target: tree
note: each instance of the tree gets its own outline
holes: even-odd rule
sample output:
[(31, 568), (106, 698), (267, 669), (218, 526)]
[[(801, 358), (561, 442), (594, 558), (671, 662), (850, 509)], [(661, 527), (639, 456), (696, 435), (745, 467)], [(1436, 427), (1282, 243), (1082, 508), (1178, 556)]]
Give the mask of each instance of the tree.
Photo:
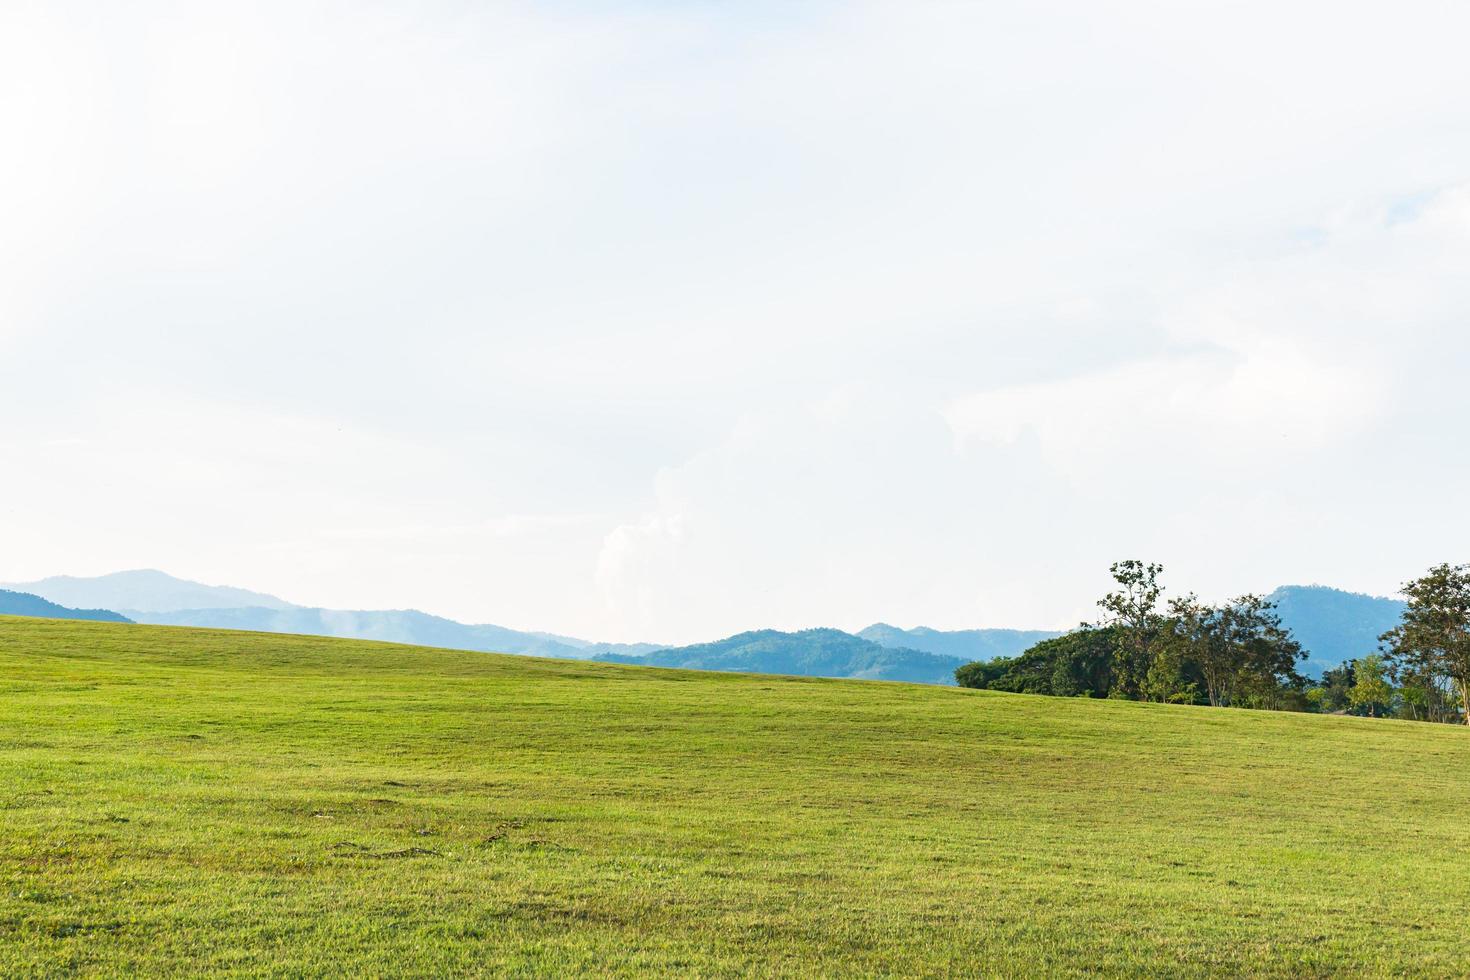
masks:
[(1164, 625), (1163, 618), (1156, 609), (1163, 590), (1156, 579), (1163, 570), (1161, 565), (1127, 559), (1110, 565), (1110, 572), (1119, 587), (1097, 603), (1105, 612), (1103, 626), (1112, 627), (1115, 643), (1113, 696), (1148, 699), (1148, 674), (1153, 665), (1156, 641)]
[(1455, 705), (1459, 697), (1452, 680), (1428, 665), (1396, 656), (1391, 649), (1385, 649), (1384, 654), (1389, 680), (1398, 687), (1398, 697), (1404, 712), (1410, 719), (1444, 723), (1457, 721), (1458, 712)]
[(1331, 668), (1323, 672), (1321, 683), (1318, 689), (1321, 693), (1314, 699), (1323, 713), (1331, 713), (1346, 710), (1350, 705), (1347, 692), (1355, 684), (1354, 661), (1349, 661), (1335, 668)]
[(1204, 680), (1208, 701), (1213, 706), (1221, 706), (1225, 672), (1233, 669), (1222, 629), (1220, 610), (1201, 603), (1194, 593), (1170, 600), (1167, 627), (1164, 644), (1172, 653), (1171, 659), (1182, 669), (1186, 659)]
[(1424, 687), (1413, 685), (1399, 687), (1398, 693), (1401, 701), (1411, 720), (1420, 720), (1421, 714), (1429, 717), (1431, 695), (1429, 691)]
[(962, 665), (955, 670), (955, 679), (958, 686), (967, 688), (984, 689), (989, 688), (997, 679), (1005, 674), (1014, 662), (1014, 658), (997, 657), (989, 661), (975, 661)]
[(1247, 594), (1220, 606), (1204, 605), (1192, 594), (1171, 600), (1165, 646), (1175, 651), (1182, 677), (1196, 675), (1203, 683), (1209, 704), (1216, 707), (1234, 704), (1242, 693), (1258, 706), (1277, 707), (1288, 692), (1282, 690), (1283, 683), (1299, 686), (1304, 682), (1295, 671), (1296, 662), (1306, 655), (1275, 613), (1273, 604), (1258, 596)]
[(1392, 702), (1394, 691), (1392, 686), (1386, 679), (1386, 666), (1382, 657), (1376, 654), (1362, 658), (1355, 662), (1356, 683), (1348, 690), (1348, 699), (1354, 706), (1365, 709), (1370, 717), (1376, 717), (1379, 708), (1387, 709)]
[(967, 664), (956, 670), (958, 685), (1021, 693), (1067, 696), (1086, 696), (1107, 697), (1110, 689), (1113, 640), (1111, 631), (1085, 627), (1068, 634), (1040, 642), (1014, 658), (996, 658), (990, 661)]
[(1239, 650), (1239, 665), (1233, 677), (1238, 686), (1248, 688), (1258, 707), (1277, 707), (1288, 690), (1298, 690), (1305, 682), (1295, 668), (1307, 655), (1277, 614), (1274, 604), (1259, 596), (1248, 594), (1237, 598), (1224, 608), (1228, 641)]
[(1381, 640), (1389, 658), (1397, 669), (1421, 678), (1441, 678), (1458, 693), (1464, 722), (1470, 725), (1470, 566), (1442, 564), (1433, 568), (1424, 576), (1406, 584), (1402, 590), (1408, 601), (1399, 626), (1384, 634)]

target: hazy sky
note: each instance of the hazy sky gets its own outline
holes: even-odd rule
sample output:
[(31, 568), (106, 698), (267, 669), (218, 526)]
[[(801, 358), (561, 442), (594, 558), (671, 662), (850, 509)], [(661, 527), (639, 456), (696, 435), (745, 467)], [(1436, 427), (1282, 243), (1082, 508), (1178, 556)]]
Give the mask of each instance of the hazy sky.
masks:
[(1137, 555), (1166, 563), (1168, 581), (1211, 597), (1314, 581), (1382, 594), (1437, 560), (1470, 560), (1470, 97), (1470, 9), (1461, 2), (715, 2), (85, 3), (0, 1), (0, 581), (148, 566), (336, 608), (416, 607), (462, 619), (609, 639), (697, 640), (760, 626), (1066, 626), (1091, 613), (1112, 559)]

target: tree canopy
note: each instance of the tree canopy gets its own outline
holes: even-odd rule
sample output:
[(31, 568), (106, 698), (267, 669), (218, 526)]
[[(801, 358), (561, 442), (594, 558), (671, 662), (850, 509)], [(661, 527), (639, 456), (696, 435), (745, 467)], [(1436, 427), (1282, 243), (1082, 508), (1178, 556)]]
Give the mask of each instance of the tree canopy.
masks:
[(1470, 723), (1470, 565), (1440, 564), (1404, 586), (1401, 621), (1379, 638), (1380, 648), (1324, 671), (1319, 682), (1309, 682), (1297, 669), (1309, 654), (1285, 626), (1272, 600), (1250, 593), (1214, 605), (1189, 592), (1163, 603), (1162, 565), (1129, 559), (1110, 566), (1116, 587), (1097, 602), (1103, 613), (1098, 622), (1037, 644), (1017, 656), (965, 664), (954, 675), (961, 686), (1045, 695), (1106, 697), (1148, 701), (1389, 716), (1428, 721)]
[(1305, 682), (1295, 668), (1305, 654), (1278, 618), (1270, 601), (1248, 594), (1218, 606), (1204, 604), (1193, 594), (1175, 598), (1160, 610), (1162, 565), (1128, 559), (1110, 566), (1117, 587), (1097, 603), (1104, 613), (1100, 622), (1036, 645), (1017, 657), (964, 666), (955, 673), (962, 686), (1061, 696), (1089, 696), (1165, 702), (1262, 707), (1305, 707)]
[(1430, 712), (1442, 708), (1447, 696), (1458, 696), (1463, 720), (1470, 725), (1470, 566), (1442, 564), (1430, 569), (1425, 575), (1406, 584), (1402, 590), (1408, 601), (1399, 625), (1381, 637), (1387, 660)]

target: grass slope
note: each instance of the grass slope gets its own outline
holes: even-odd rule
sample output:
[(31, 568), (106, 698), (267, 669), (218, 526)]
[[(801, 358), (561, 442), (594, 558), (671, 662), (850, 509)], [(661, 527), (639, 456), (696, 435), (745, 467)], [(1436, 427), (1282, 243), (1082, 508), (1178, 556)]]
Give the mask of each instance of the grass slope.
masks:
[(1396, 722), (1041, 698), (907, 685), (694, 673), (418, 649), (320, 638), (8, 618), (0, 626), (0, 974), (240, 971), (273, 975), (624, 972), (732, 974), (1139, 972), (1317, 974), (1340, 972), (1461, 974), (1470, 960), (1470, 819), (1470, 738), (1460, 729)]

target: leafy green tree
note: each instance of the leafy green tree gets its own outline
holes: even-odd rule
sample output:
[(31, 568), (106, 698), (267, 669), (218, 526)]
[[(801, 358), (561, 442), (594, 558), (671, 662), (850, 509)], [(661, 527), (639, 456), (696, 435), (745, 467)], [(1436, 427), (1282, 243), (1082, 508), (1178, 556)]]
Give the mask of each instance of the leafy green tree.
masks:
[(1192, 594), (1171, 600), (1164, 648), (1174, 651), (1180, 665), (1181, 676), (1198, 675), (1211, 706), (1235, 704), (1244, 693), (1255, 706), (1278, 708), (1283, 701), (1283, 687), (1299, 688), (1305, 684), (1296, 671), (1296, 663), (1306, 655), (1274, 612), (1274, 605), (1259, 596), (1245, 595), (1219, 606), (1204, 605)]
[(1351, 707), (1347, 691), (1355, 684), (1354, 661), (1349, 661), (1336, 668), (1331, 668), (1323, 672), (1320, 688), (1322, 692), (1318, 699), (1320, 710), (1324, 713), (1332, 713), (1347, 710)]
[(1459, 697), (1452, 680), (1416, 658), (1399, 657), (1386, 645), (1382, 651), (1387, 667), (1388, 680), (1397, 686), (1399, 715), (1408, 719), (1444, 723), (1458, 721), (1459, 712), (1456, 706)]
[(1376, 654), (1362, 658), (1355, 663), (1355, 682), (1348, 692), (1348, 699), (1354, 706), (1364, 710), (1371, 717), (1376, 717), (1380, 710), (1387, 710), (1393, 700), (1394, 690), (1386, 678), (1387, 669), (1383, 658)]
[(956, 679), (961, 686), (986, 688), (1021, 693), (1061, 696), (1084, 696), (1107, 697), (1110, 689), (1114, 638), (1110, 630), (1085, 627), (1071, 633), (1041, 642), (1013, 658), (1004, 658), (964, 665), (956, 671)]
[(1408, 601), (1399, 626), (1384, 634), (1382, 641), (1388, 656), (1399, 669), (1421, 678), (1440, 678), (1459, 695), (1464, 723), (1470, 724), (1470, 566), (1442, 564), (1433, 568), (1424, 576), (1406, 584), (1402, 590)]
[(1166, 621), (1157, 608), (1163, 589), (1157, 578), (1163, 570), (1161, 565), (1126, 559), (1110, 566), (1110, 571), (1118, 587), (1097, 603), (1105, 613), (1103, 625), (1113, 630), (1114, 651), (1112, 696), (1147, 700), (1149, 696), (1148, 674), (1154, 663), (1156, 643)]
[(1185, 673), (1185, 663), (1178, 648), (1166, 642), (1156, 643), (1142, 684), (1142, 700), (1164, 703), (1195, 703), (1198, 699), (1198, 684), (1188, 679)]
[(1248, 673), (1242, 677), (1233, 694), (1231, 704), (1235, 707), (1264, 710), (1291, 711), (1303, 711), (1310, 710), (1306, 695), (1308, 685), (1306, 679), (1298, 675), (1290, 677), (1273, 677), (1264, 674)]
[(1306, 703), (1309, 711), (1320, 713), (1326, 713), (1324, 705), (1328, 691), (1323, 685), (1312, 685), (1305, 690), (1304, 694)]
[(1199, 675), (1204, 682), (1209, 703), (1218, 706), (1219, 681), (1216, 673), (1224, 645), (1220, 631), (1219, 611), (1199, 601), (1194, 593), (1172, 599), (1169, 603), (1167, 620), (1160, 647), (1168, 651), (1166, 659), (1172, 662), (1180, 675), (1188, 671)]
[(998, 657), (989, 661), (976, 661), (962, 665), (955, 670), (955, 678), (958, 686), (977, 689), (985, 689), (990, 687), (994, 681), (1006, 673), (1014, 661), (1014, 658)]
[(1308, 710), (1306, 682), (1294, 669), (1305, 654), (1264, 598), (1247, 594), (1221, 606), (1206, 606), (1192, 594), (1169, 601), (1166, 612), (1160, 612), (1159, 565), (1127, 560), (1110, 567), (1118, 588), (1098, 603), (1106, 614), (1105, 625), (1084, 627), (1064, 636), (1038, 643), (1017, 657), (965, 665), (955, 673), (960, 685), (1035, 694), (1128, 698), (1159, 702), (1223, 705), (1289, 710)]
[(1403, 706), (1404, 713), (1412, 720), (1429, 719), (1431, 694), (1425, 687), (1416, 685), (1405, 685), (1398, 689), (1399, 698)]
[(1236, 674), (1237, 687), (1249, 690), (1251, 699), (1261, 707), (1279, 708), (1285, 691), (1300, 691), (1306, 682), (1297, 671), (1297, 665), (1308, 656), (1275, 611), (1274, 604), (1259, 596), (1248, 594), (1236, 598), (1225, 609), (1230, 642), (1240, 650), (1240, 665)]
[(1051, 695), (1061, 697), (1074, 697), (1091, 692), (1081, 687), (1074, 673), (1074, 664), (1069, 660), (1058, 658), (1053, 667), (1050, 679)]

